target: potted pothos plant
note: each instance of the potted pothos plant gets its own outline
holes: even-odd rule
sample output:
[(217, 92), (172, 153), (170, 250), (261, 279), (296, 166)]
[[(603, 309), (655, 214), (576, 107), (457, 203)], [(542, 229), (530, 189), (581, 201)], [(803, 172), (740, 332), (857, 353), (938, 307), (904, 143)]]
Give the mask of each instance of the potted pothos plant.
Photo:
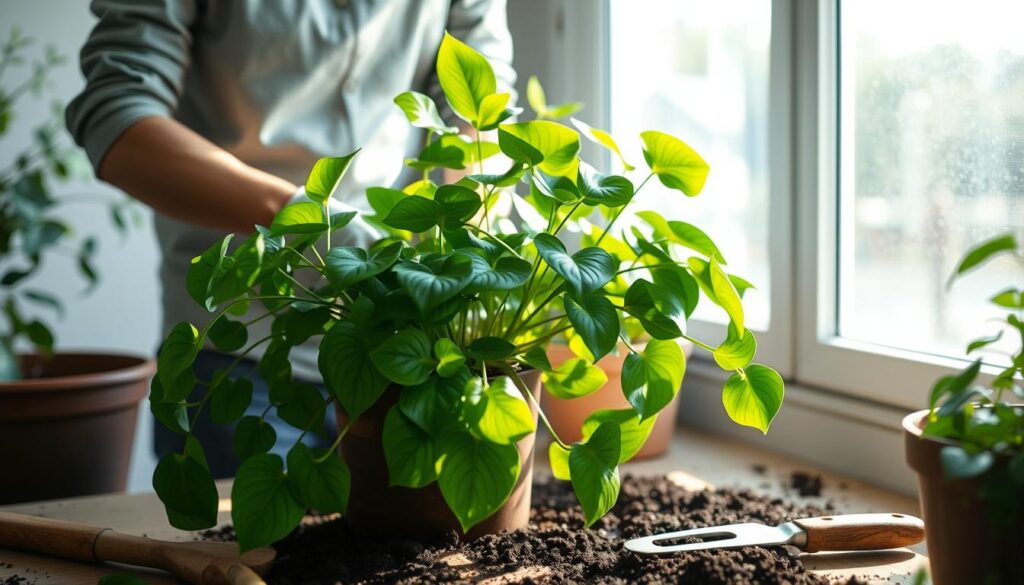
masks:
[[(10, 467), (9, 478), (0, 483), (0, 504), (124, 490), (126, 483), (139, 402), (145, 397), (154, 362), (140, 357), (111, 354), (54, 352), (55, 336), (42, 311), (60, 315), (64, 311), (60, 297), (35, 285), (34, 278), (46, 259), (61, 254), (71, 256), (89, 291), (99, 281), (94, 265), (95, 237), (77, 235), (56, 211), (71, 202), (54, 198), (51, 184), (75, 174), (81, 156), (62, 136), (60, 117), (62, 106), (54, 104), (54, 117), (35, 129), (33, 144), (14, 145), (8, 132), (17, 121), (17, 105), (27, 98), (40, 99), (44, 93), (49, 72), (63, 61), (53, 48), (48, 48), (26, 73), (22, 67), (33, 42), (14, 28), (0, 47), (0, 73), (22, 74), (16, 82), (0, 88), (0, 139), (14, 160), (0, 171), (0, 410), (0, 460)], [(124, 200), (98, 200), (99, 204), (109, 206), (116, 229), (125, 231), (132, 210)]]
[[(1007, 359), (986, 386), (979, 383), (983, 360), (977, 359), (957, 374), (940, 377), (931, 391), (929, 409), (908, 415), (903, 423), (908, 463), (918, 474), (921, 503), (925, 521), (933, 582), (937, 585), (968, 583), (1007, 584), (1024, 582), (1024, 535), (1020, 530), (1024, 509), (1024, 362), (1024, 292), (1019, 285), (1011, 285), (995, 293), (989, 301), (1006, 312), (997, 333), (971, 341), (965, 350), (968, 356), (999, 341), (1006, 332), (1021, 341), (1006, 355)], [(1024, 267), (1024, 247), (1011, 232), (983, 242), (968, 251), (956, 268), (950, 283), (998, 256), (1010, 256)]]
[[(508, 93), (496, 93), (495, 75), (485, 57), (446, 34), (437, 54), (437, 75), (451, 109), (477, 131), (471, 139), (443, 122), (429, 97), (409, 91), (394, 99), (413, 125), (426, 133), (426, 146), (406, 164), (423, 171), (423, 178), (402, 190), (380, 187), (366, 191), (374, 213), (365, 219), (382, 229), (382, 237), (367, 249), (331, 245), (332, 233), (345, 228), (355, 213), (328, 214), (330, 198), (356, 153), (317, 161), (304, 187), (311, 201), (291, 204), (229, 252), (229, 236), (194, 259), (188, 278), (189, 295), (213, 313), (205, 326), (181, 323), (170, 333), (160, 353), (151, 398), (158, 419), (185, 437), (183, 452), (165, 455), (154, 473), (154, 486), (173, 525), (186, 529), (207, 528), (217, 520), (217, 492), (189, 423), (205, 408), (223, 422), (237, 422), (234, 445), (242, 461), (232, 488), (232, 519), (243, 550), (269, 543), (289, 534), (308, 508), (345, 514), (355, 531), (420, 537), (456, 529), (470, 536), (527, 524), (533, 441), (539, 420), (552, 431), (538, 405), (539, 373), (556, 374), (566, 392), (585, 393), (593, 363), (581, 363), (579, 375), (557, 373), (544, 353), (551, 339), (572, 330), (597, 360), (622, 341), (629, 352), (622, 385), (631, 408), (592, 413), (581, 441), (569, 444), (553, 432), (552, 466), (557, 477), (570, 481), (590, 526), (613, 506), (619, 491), (618, 465), (636, 453), (658, 412), (676, 396), (686, 367), (677, 339), (684, 336), (682, 325), (700, 295), (723, 308), (732, 321), (730, 337), (715, 349), (735, 371), (723, 390), (724, 405), (736, 421), (766, 430), (782, 402), (783, 381), (771, 368), (755, 363), (739, 293), (709, 239), (696, 232), (650, 237), (637, 230), (615, 238), (616, 221), (651, 179), (690, 197), (702, 191), (709, 165), (682, 140), (654, 130), (642, 134), (647, 168), (638, 175), (603, 174), (579, 159), (580, 134), (618, 152), (609, 134), (578, 124), (580, 131), (550, 120), (513, 123)], [(313, 433), (328, 408), (338, 408), (340, 423), (334, 447), (318, 451), (297, 442), (285, 458), (267, 452), (276, 441), (272, 428), (256, 416), (240, 418), (248, 403), (247, 383), (226, 369), (211, 380), (195, 380), (190, 364), (206, 342), (245, 357), (260, 348), (259, 370), (269, 381), (272, 406), (288, 424)], [(287, 359), (291, 346), (320, 335), (319, 366), (328, 393), (293, 382)], [(262, 306), (274, 325), (268, 337), (249, 340), (247, 323), (232, 317), (239, 307)], [(599, 212), (605, 225), (575, 253), (567, 224)], [(636, 319), (653, 339), (637, 351), (620, 325), (623, 312)], [(429, 171), (438, 168), (477, 170), (452, 184), (434, 185)], [(483, 174), (480, 163), (490, 156), (505, 156), (509, 168), (500, 174)], [(495, 207), (511, 201), (521, 222), (496, 216)], [(186, 402), (196, 383), (206, 388), (200, 401)], [(303, 272), (323, 279), (309, 287)], [(497, 143), (482, 137), (496, 130)]]

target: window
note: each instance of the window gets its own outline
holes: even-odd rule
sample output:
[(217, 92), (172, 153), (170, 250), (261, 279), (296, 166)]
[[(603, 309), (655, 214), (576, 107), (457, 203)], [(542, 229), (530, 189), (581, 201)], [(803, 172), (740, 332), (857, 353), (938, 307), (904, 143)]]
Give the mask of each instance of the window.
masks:
[[(651, 180), (640, 196), (645, 208), (658, 210), (668, 219), (682, 219), (702, 227), (720, 246), (731, 270), (759, 285), (747, 299), (748, 326), (758, 330), (768, 329), (770, 317), (770, 288), (768, 246), (768, 81), (771, 4), (762, 0), (731, 0), (711, 3), (694, 0), (659, 0), (638, 5), (632, 2), (612, 1), (609, 8), (610, 48), (609, 54), (610, 128), (626, 149), (627, 160), (643, 162), (640, 145), (633, 137), (653, 128), (674, 134), (690, 144), (710, 162), (712, 169), (702, 195), (681, 201), (681, 195)], [(695, 317), (724, 324), (727, 318), (720, 312), (702, 303)]]
[[(857, 0), (840, 3), (839, 21), (840, 52), (839, 237), (838, 332), (842, 337), (886, 346), (950, 356), (961, 356), (967, 340), (993, 333), (984, 320), (999, 313), (985, 299), (1008, 282), (999, 264), (972, 275), (947, 292), (945, 283), (960, 255), (970, 244), (1024, 225), (1024, 37), (1020, 33), (1024, 3), (981, 0), (969, 4), (916, 1)], [(991, 359), (1001, 359), (996, 345)]]

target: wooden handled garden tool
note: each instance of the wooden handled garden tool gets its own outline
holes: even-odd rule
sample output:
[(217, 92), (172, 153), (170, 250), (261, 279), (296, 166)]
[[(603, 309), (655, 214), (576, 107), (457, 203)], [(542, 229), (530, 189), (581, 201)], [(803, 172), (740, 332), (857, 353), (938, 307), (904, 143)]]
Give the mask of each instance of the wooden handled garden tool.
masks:
[(276, 555), (272, 548), (260, 548), (239, 555), (237, 545), (233, 543), (205, 542), (171, 542), (121, 534), (106, 528), (101, 528), (31, 516), (0, 512), (0, 546), (69, 559), (96, 563), (113, 562), (168, 571), (186, 582), (198, 585), (261, 585), (265, 583), (260, 576), (269, 569)]
[[(924, 538), (924, 523), (916, 517), (900, 514), (850, 514), (800, 519), (774, 526), (750, 523), (701, 528), (643, 537), (627, 541), (624, 547), (634, 552), (646, 554), (660, 554), (720, 548), (724, 549), (755, 546), (792, 545), (806, 552), (831, 551), (876, 550), (905, 547), (921, 542)], [(683, 538), (697, 538), (702, 540), (692, 543), (677, 543)]]

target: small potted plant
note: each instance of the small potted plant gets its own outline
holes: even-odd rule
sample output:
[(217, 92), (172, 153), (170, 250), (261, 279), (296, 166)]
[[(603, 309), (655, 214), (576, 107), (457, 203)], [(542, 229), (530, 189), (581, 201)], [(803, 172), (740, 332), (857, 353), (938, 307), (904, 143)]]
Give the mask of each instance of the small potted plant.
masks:
[[(58, 117), (63, 109), (56, 103), (54, 121), (35, 129), (35, 144), (14, 155), (14, 163), (0, 171), (0, 302), (3, 312), (0, 322), (0, 458), (8, 468), (9, 478), (0, 483), (0, 504), (125, 490), (139, 401), (144, 398), (155, 366), (151, 360), (131, 356), (110, 354), (54, 352), (53, 330), (36, 314), (36, 308), (59, 313), (63, 310), (59, 296), (32, 286), (33, 277), (46, 258), (56, 252), (73, 255), (81, 275), (91, 288), (99, 279), (91, 261), (97, 245), (93, 237), (75, 238), (70, 227), (53, 213), (62, 204), (51, 196), (50, 182), (66, 178), (76, 166), (78, 153), (63, 141)], [(0, 138), (6, 134), (15, 115), (15, 104), (29, 92), (40, 97), (49, 71), (62, 61), (53, 49), (49, 49), (24, 80), (0, 91)], [(32, 41), (14, 29), (0, 48), (0, 71), (16, 71)], [(127, 227), (123, 200), (109, 202), (117, 228)], [(34, 348), (32, 353), (18, 353), (18, 348)], [(5, 141), (12, 153), (19, 149)]]
[[(1021, 382), (1024, 368), (1024, 343), (1017, 343), (1009, 358), (987, 386), (977, 384), (983, 361), (978, 359), (957, 374), (940, 378), (932, 389), (929, 409), (908, 415), (903, 422), (908, 464), (918, 473), (921, 504), (926, 526), (932, 578), (936, 585), (955, 585), (964, 583), (1015, 584), (1024, 582), (1024, 534), (1021, 530), (1024, 489), (1024, 392)], [(1000, 340), (1005, 330), (1018, 339), (1024, 339), (1024, 292), (1016, 285), (996, 293), (989, 301), (1006, 311), (1001, 332), (969, 342), (966, 351), (969, 355)], [(963, 257), (951, 279), (957, 278), (997, 256), (1010, 256), (1024, 262), (1024, 250), (1013, 234), (1006, 234), (976, 245)]]
[[(544, 350), (552, 338), (572, 330), (597, 360), (622, 341), (629, 352), (622, 380), (630, 408), (594, 412), (586, 421), (582, 440), (569, 444), (553, 433), (552, 466), (556, 476), (571, 482), (589, 526), (611, 509), (619, 490), (618, 465), (638, 451), (659, 411), (677, 394), (686, 364), (677, 339), (686, 315), (701, 294), (728, 311), (734, 333), (719, 349), (736, 371), (724, 387), (724, 404), (736, 420), (766, 429), (782, 402), (783, 380), (769, 367), (753, 363), (739, 292), (704, 240), (660, 241), (635, 232), (628, 270), (608, 247), (615, 221), (647, 181), (655, 179), (689, 197), (700, 192), (709, 166), (680, 139), (657, 132), (643, 134), (648, 171), (637, 187), (627, 176), (601, 174), (579, 159), (579, 133), (550, 119), (510, 124), (509, 94), (496, 93), (494, 73), (485, 58), (447, 34), (437, 56), (438, 77), (452, 110), (478, 131), (471, 140), (443, 122), (429, 97), (408, 91), (395, 99), (413, 125), (426, 131), (427, 145), (407, 164), (424, 172), (423, 179), (401, 191), (382, 187), (366, 191), (375, 213), (365, 219), (384, 230), (381, 239), (366, 249), (331, 245), (332, 234), (353, 220), (354, 213), (329, 214), (329, 201), (354, 155), (320, 159), (304, 185), (310, 201), (291, 204), (229, 252), (227, 237), (192, 261), (188, 293), (213, 313), (202, 329), (185, 322), (172, 329), (160, 353), (151, 399), (161, 422), (185, 436), (183, 450), (160, 459), (153, 482), (173, 525), (186, 529), (207, 528), (217, 520), (217, 493), (200, 444), (189, 430), (199, 411), (209, 408), (215, 421), (236, 423), (234, 444), (242, 462), (232, 488), (232, 520), (243, 550), (287, 536), (308, 508), (345, 514), (352, 529), (366, 534), (423, 538), (457, 530), (469, 537), (527, 525), (536, 419), (548, 425), (538, 399), (540, 373), (555, 374), (563, 392), (580, 395), (592, 390), (589, 360), (571, 372), (552, 369)], [(248, 382), (225, 370), (210, 380), (195, 380), (190, 364), (207, 342), (244, 356), (260, 347), (259, 370), (269, 381), (272, 406), (288, 424), (313, 433), (328, 408), (338, 408), (340, 429), (334, 447), (318, 450), (296, 443), (284, 459), (268, 452), (277, 437), (260, 416), (241, 417), (249, 401)], [(319, 366), (328, 395), (293, 381), (287, 358), (291, 346), (320, 335)], [(567, 223), (605, 210), (609, 219), (594, 242), (571, 254), (564, 241)], [(231, 317), (239, 307), (262, 305), (273, 324), (270, 336), (249, 340), (247, 324)], [(622, 312), (636, 317), (653, 339), (638, 351), (620, 327)], [(435, 185), (428, 174), (437, 167), (479, 171), (452, 184)], [(500, 153), (509, 160), (506, 172), (483, 174), (481, 161)], [(685, 261), (672, 260), (666, 251), (683, 244), (697, 253)], [(522, 223), (494, 216), (497, 205), (513, 205)], [(617, 150), (608, 135), (592, 129), (583, 134)], [(185, 402), (197, 383), (206, 388), (200, 401)], [(509, 190), (519, 184), (530, 190), (523, 198)], [(319, 285), (304, 285), (306, 274), (322, 278)], [(497, 132), (497, 144), (480, 137), (488, 130)], [(313, 246), (322, 239), (326, 253)]]

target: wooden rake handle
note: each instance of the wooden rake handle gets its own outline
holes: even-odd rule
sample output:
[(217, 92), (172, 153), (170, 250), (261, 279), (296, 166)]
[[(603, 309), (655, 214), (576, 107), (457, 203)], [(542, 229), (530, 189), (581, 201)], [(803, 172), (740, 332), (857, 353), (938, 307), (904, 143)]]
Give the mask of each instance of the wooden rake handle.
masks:
[(924, 538), (924, 522), (918, 518), (901, 514), (847, 514), (794, 520), (793, 523), (800, 527), (806, 534), (806, 541), (800, 548), (807, 552), (861, 550), (879, 550), (905, 547), (920, 543)]

